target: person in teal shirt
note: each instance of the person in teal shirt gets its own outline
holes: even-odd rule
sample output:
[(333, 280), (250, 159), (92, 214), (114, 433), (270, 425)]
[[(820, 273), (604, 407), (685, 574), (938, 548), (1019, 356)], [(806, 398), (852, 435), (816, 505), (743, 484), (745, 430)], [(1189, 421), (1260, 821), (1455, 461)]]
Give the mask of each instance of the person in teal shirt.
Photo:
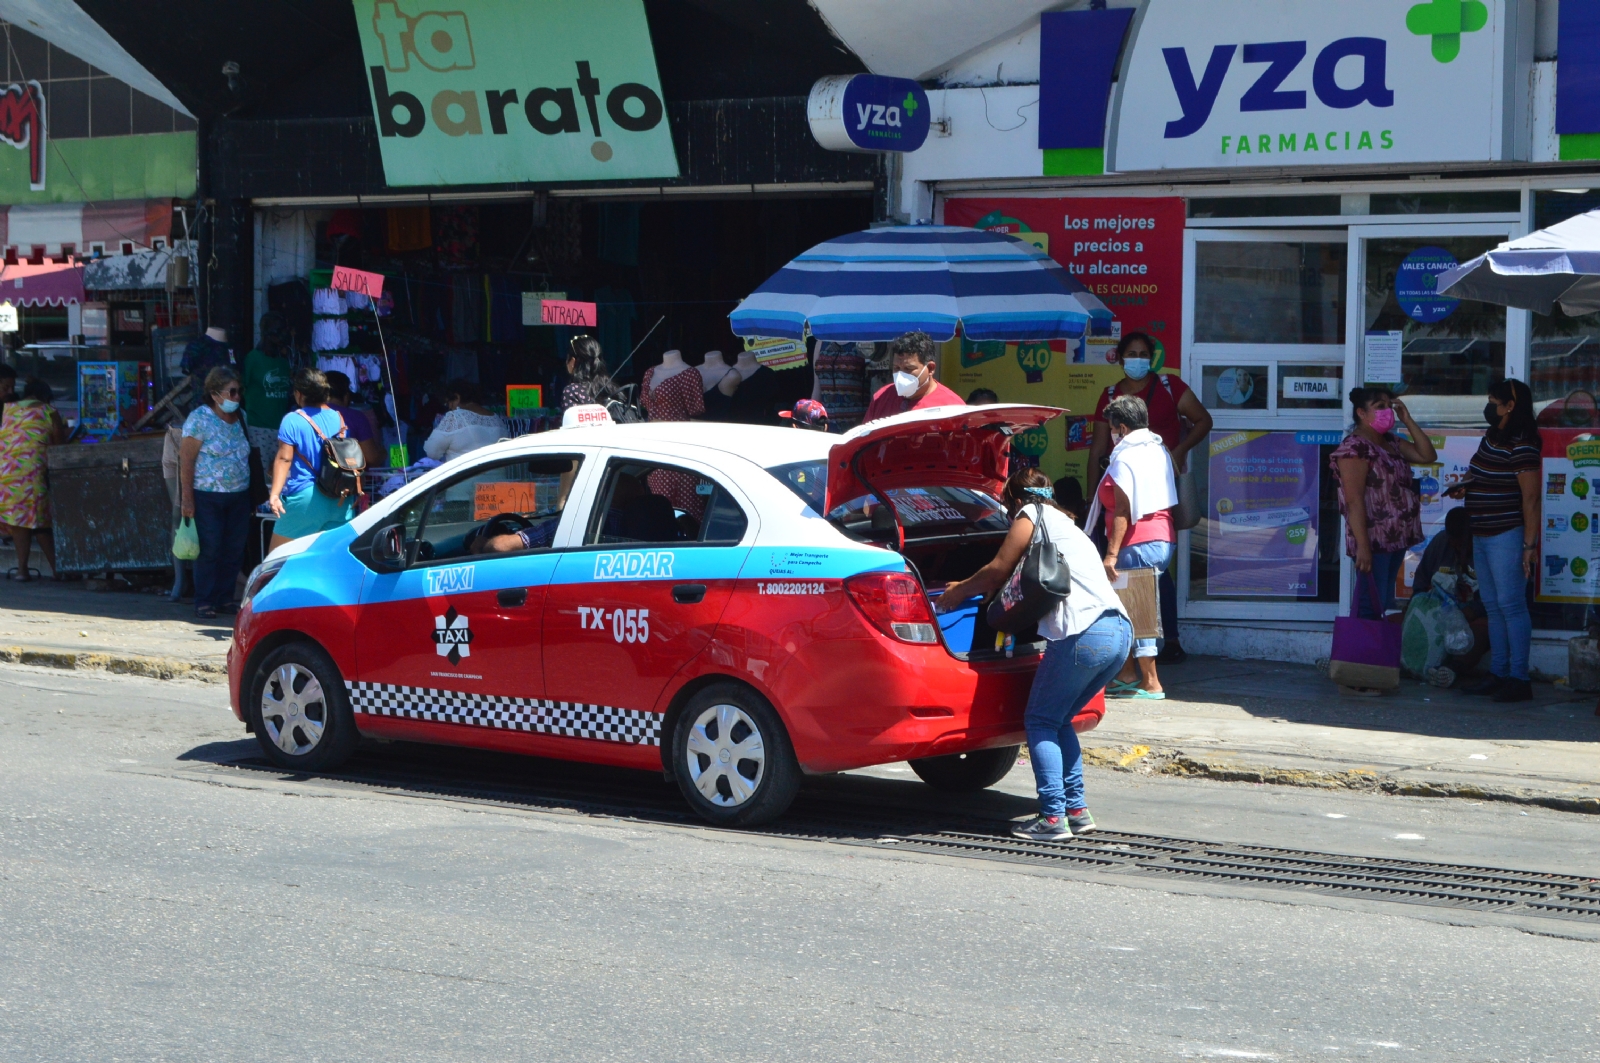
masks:
[(341, 414), (327, 405), (330, 393), (326, 376), (318, 369), (302, 368), (293, 373), (292, 392), (299, 408), (284, 415), (277, 432), (277, 451), (273, 465), (268, 505), (278, 521), (273, 529), (270, 550), (296, 538), (335, 528), (349, 522), (354, 514), (353, 498), (337, 499), (317, 489), (316, 481), (323, 462), (322, 437), (333, 438), (347, 431)]
[(268, 312), (260, 320), (261, 344), (245, 356), (242, 369), (243, 404), (250, 443), (259, 453), (263, 470), (270, 470), (276, 450), (278, 427), (283, 417), (294, 408), (291, 393), (292, 362), (288, 355), (291, 349), (289, 329), (281, 313)]

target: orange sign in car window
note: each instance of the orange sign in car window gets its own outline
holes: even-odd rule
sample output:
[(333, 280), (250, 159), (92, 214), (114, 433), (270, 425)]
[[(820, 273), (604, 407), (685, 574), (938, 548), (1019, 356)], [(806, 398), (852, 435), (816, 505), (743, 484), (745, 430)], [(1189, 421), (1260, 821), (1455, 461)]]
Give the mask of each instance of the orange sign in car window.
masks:
[(532, 514), (539, 511), (541, 488), (547, 493), (549, 487), (533, 481), (496, 481), (476, 484), (474, 495), (474, 520), (484, 520), (502, 513)]

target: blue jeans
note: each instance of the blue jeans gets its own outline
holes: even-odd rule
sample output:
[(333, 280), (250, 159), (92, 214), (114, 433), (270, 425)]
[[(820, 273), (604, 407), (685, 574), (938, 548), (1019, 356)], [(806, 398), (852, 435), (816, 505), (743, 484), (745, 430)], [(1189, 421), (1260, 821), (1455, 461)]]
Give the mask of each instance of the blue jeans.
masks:
[(1487, 614), (1491, 654), (1491, 671), (1496, 677), (1528, 680), (1532, 624), (1527, 601), (1527, 580), (1522, 567), (1524, 529), (1519, 527), (1494, 535), (1473, 537), (1474, 564), (1479, 582), (1479, 593)]
[[(1172, 560), (1175, 544), (1167, 541), (1148, 541), (1136, 545), (1124, 547), (1118, 554), (1117, 566), (1119, 570), (1127, 569), (1148, 568), (1157, 570), (1158, 575), (1166, 572)], [(1135, 641), (1135, 657), (1154, 657), (1158, 655), (1160, 639), (1142, 638)], [(1175, 629), (1169, 632), (1163, 627), (1166, 636), (1176, 638), (1177, 634)]]
[[(1405, 550), (1392, 551), (1373, 551), (1371, 555), (1371, 580), (1365, 573), (1355, 572), (1355, 598), (1358, 617), (1364, 619), (1381, 619), (1388, 610), (1394, 607), (1396, 582), (1404, 562)], [(1378, 600), (1374, 602), (1372, 581), (1376, 581)]]
[(1081, 747), (1071, 720), (1119, 672), (1126, 660), (1132, 641), (1132, 624), (1120, 614), (1106, 613), (1080, 634), (1049, 643), (1032, 684), (1024, 722), (1042, 815), (1060, 817), (1067, 810), (1085, 807)]
[(200, 556), (194, 561), (195, 603), (197, 610), (204, 607), (221, 608), (232, 599), (247, 544), (252, 509), (248, 490), (237, 492), (212, 492), (196, 490), (194, 494), (196, 530), (200, 546)]

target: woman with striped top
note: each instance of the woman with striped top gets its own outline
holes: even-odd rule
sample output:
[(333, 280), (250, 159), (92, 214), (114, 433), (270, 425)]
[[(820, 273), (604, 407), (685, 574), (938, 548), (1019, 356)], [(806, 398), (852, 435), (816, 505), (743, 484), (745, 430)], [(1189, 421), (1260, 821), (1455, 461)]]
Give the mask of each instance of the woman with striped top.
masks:
[(1451, 497), (1464, 497), (1472, 531), (1474, 563), (1489, 624), (1492, 675), (1466, 692), (1492, 695), (1497, 702), (1527, 701), (1532, 699), (1528, 668), (1532, 623), (1527, 602), (1527, 583), (1538, 560), (1541, 526), (1539, 491), (1541, 445), (1530, 388), (1521, 381), (1509, 379), (1491, 386), (1484, 414), (1489, 427), (1469, 467), (1469, 477), (1449, 490)]

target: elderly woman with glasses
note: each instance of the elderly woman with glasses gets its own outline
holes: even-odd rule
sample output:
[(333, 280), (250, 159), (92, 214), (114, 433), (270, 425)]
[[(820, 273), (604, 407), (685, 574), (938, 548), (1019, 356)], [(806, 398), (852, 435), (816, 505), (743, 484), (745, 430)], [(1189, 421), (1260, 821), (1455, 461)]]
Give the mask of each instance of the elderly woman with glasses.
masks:
[(191, 412), (185, 422), (179, 455), (181, 507), (183, 517), (194, 518), (201, 551), (194, 563), (196, 617), (208, 620), (231, 610), (236, 581), (245, 553), (251, 517), (249, 456), (250, 445), (240, 412), (241, 384), (233, 369), (220, 366), (209, 371), (203, 384), (205, 401)]

